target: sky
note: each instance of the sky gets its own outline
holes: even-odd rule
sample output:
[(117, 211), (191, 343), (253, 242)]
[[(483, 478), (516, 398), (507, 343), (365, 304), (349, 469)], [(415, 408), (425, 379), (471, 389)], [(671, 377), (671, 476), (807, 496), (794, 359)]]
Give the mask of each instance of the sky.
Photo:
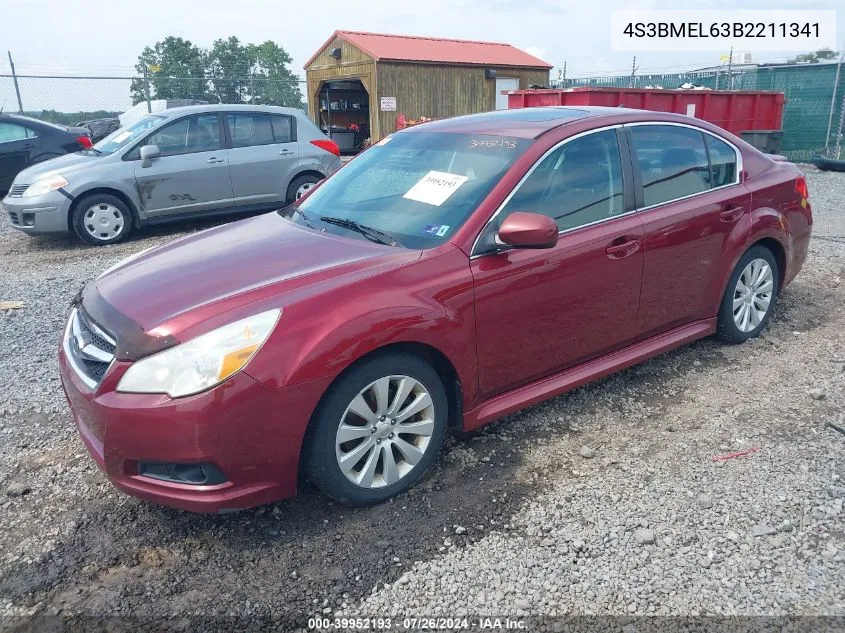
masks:
[[(610, 10), (632, 8), (679, 9), (677, 0), (428, 0), (416, 1), (386, 0), (321, 0), (317, 2), (282, 0), (146, 0), (134, 3), (98, 0), (2, 0), (0, 43), (0, 75), (10, 72), (5, 48), (12, 52), (18, 74), (130, 75), (142, 49), (169, 35), (180, 36), (206, 48), (216, 39), (236, 35), (241, 41), (257, 43), (270, 39), (284, 47), (293, 59), (292, 70), (304, 77), (303, 64), (336, 29), (506, 42), (540, 57), (554, 66), (553, 78), (565, 63), (568, 77), (630, 73), (633, 53), (610, 51)], [(122, 108), (128, 105), (128, 81), (23, 80), (20, 85), (25, 109), (61, 109)], [(721, 51), (709, 53), (637, 53), (638, 72), (671, 72), (718, 64)], [(732, 9), (840, 9), (837, 19), (837, 39), (840, 50), (845, 49), (845, 9), (839, 0), (736, 0), (728, 5)], [(0, 106), (15, 109), (15, 98), (11, 80), (0, 77)], [(711, 0), (686, 0), (682, 9), (719, 9)], [(784, 60), (795, 53), (771, 52), (754, 54), (761, 61)]]

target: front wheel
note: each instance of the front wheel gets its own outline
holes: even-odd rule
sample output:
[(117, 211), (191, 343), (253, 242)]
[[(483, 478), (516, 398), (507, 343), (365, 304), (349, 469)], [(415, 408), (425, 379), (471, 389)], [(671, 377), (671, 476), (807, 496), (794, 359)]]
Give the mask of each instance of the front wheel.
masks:
[(125, 239), (132, 232), (132, 215), (125, 203), (118, 198), (108, 194), (94, 194), (85, 197), (76, 204), (71, 221), (75, 234), (81, 239), (90, 244), (97, 245), (104, 245), (116, 243)]
[(405, 491), (421, 477), (437, 456), (444, 439), (448, 416), (448, 400), (440, 377), (430, 365), (418, 357), (404, 354), (392, 354), (366, 360), (343, 376), (332, 386), (316, 413), (305, 449), (304, 464), (307, 477), (322, 491), (341, 502), (358, 506), (378, 503)]
[(735, 268), (726, 288), (718, 316), (717, 327), (717, 337), (728, 343), (741, 343), (759, 335), (767, 325), (777, 300), (779, 273), (777, 262), (771, 251), (763, 246), (754, 246), (746, 252)]

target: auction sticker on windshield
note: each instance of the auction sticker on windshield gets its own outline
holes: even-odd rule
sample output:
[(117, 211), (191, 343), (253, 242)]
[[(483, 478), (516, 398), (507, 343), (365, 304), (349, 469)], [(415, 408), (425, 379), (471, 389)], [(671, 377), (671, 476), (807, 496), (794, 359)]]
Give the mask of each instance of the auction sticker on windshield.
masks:
[(437, 171), (430, 171), (404, 194), (404, 198), (439, 207), (467, 181), (469, 177)]

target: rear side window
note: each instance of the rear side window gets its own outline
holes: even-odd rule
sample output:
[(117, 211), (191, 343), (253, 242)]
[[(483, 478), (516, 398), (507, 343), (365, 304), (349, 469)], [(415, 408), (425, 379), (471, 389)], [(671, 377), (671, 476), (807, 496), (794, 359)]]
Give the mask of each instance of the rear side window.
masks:
[(285, 143), (292, 142), (295, 138), (295, 134), (294, 123), (292, 117), (285, 115), (273, 115), (271, 118), (274, 137), (276, 143)]
[(0, 143), (26, 139), (27, 138), (32, 138), (37, 136), (34, 131), (24, 126), (6, 122), (0, 122)]
[(511, 213), (519, 211), (545, 214), (555, 220), (560, 230), (567, 230), (601, 221), (620, 214), (624, 211), (622, 174), (619, 147), (615, 130), (607, 130), (583, 136), (563, 144), (540, 162), (507, 203), (501, 215), (501, 220)]
[(649, 125), (631, 126), (634, 156), (640, 168), (645, 206), (652, 206), (705, 191), (710, 188), (710, 171), (704, 141), (704, 134), (694, 129), (675, 126)]
[(257, 113), (231, 113), (226, 115), (226, 119), (230, 134), (233, 148), (238, 148), (291, 142), (294, 138), (294, 129), (292, 125), (291, 117), (284, 115), (273, 115)]
[(737, 158), (735, 150), (726, 143), (710, 135), (705, 135), (705, 140), (708, 149), (711, 167), (712, 179), (712, 187), (718, 187), (733, 184), (737, 181)]

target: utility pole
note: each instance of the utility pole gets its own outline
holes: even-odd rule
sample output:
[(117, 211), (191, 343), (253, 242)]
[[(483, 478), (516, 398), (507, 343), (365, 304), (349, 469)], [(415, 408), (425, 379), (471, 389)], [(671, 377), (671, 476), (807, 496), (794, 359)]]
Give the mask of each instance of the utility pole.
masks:
[(17, 75), (16, 75), (14, 63), (12, 59), (11, 52), (7, 51), (13, 79), (18, 105), (19, 114), (23, 114), (23, 110), (21, 96), (18, 81)]
[(568, 62), (564, 61), (562, 72), (562, 80), (561, 87), (563, 88), (565, 85), (566, 79), (567, 63)]
[(632, 70), (630, 78), (629, 86), (630, 88), (634, 88), (635, 78), (635, 74), (637, 69), (636, 64), (636, 56), (634, 56), (633, 59), (632, 66)]
[(148, 113), (151, 113), (151, 105), (150, 96), (149, 81), (148, 68), (146, 64), (144, 64), (143, 69), (144, 91), (147, 108)]
[(732, 61), (733, 55), (733, 47), (731, 47), (729, 52), (728, 69), (727, 69), (729, 80), (729, 90), (733, 89)]

